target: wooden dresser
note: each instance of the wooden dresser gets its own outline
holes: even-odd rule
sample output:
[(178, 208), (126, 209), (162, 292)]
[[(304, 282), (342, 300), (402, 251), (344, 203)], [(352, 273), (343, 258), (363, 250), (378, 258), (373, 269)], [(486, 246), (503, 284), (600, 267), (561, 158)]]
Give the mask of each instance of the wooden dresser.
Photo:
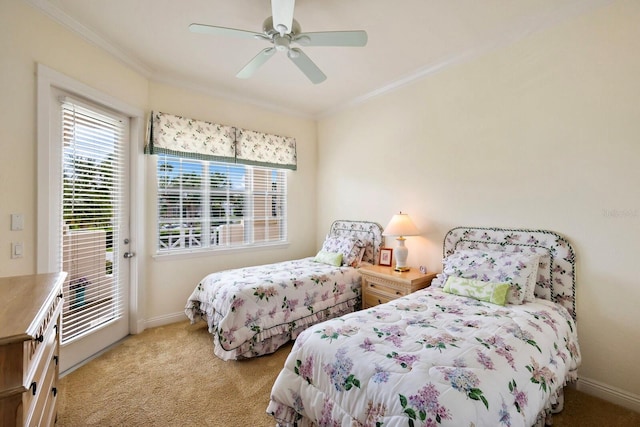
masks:
[(15, 426), (52, 426), (56, 419), (56, 400), (59, 370), (58, 366), (60, 321), (62, 306), (62, 285), (67, 273), (54, 273), (0, 278), (0, 427)]

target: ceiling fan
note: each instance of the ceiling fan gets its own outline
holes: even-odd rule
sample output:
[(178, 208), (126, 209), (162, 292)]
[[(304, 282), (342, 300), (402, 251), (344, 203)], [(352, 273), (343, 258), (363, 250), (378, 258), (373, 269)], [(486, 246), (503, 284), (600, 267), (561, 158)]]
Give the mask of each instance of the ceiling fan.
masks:
[(286, 52), (288, 57), (315, 85), (325, 80), (326, 76), (308, 56), (299, 48), (290, 46), (294, 43), (303, 46), (352, 46), (356, 47), (365, 46), (367, 42), (367, 33), (361, 30), (351, 31), (335, 31), (303, 33), (299, 24), (293, 17), (295, 0), (271, 0), (272, 15), (264, 20), (262, 33), (203, 24), (193, 23), (189, 26), (190, 32), (221, 35), (262, 40), (269, 42), (273, 46), (265, 48), (240, 70), (236, 77), (241, 78), (249, 78), (261, 66), (277, 51)]

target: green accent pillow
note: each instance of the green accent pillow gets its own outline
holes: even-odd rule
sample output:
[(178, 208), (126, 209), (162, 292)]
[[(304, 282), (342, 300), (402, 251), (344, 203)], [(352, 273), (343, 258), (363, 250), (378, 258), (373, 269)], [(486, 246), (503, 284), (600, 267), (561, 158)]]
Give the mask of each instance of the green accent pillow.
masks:
[(504, 306), (507, 300), (507, 292), (511, 285), (508, 283), (496, 283), (464, 278), (453, 276), (449, 276), (442, 291), (449, 293), (472, 298), (474, 299)]
[(342, 265), (343, 253), (338, 253), (323, 251), (322, 250), (318, 252), (313, 261), (326, 264), (331, 265), (338, 267)]

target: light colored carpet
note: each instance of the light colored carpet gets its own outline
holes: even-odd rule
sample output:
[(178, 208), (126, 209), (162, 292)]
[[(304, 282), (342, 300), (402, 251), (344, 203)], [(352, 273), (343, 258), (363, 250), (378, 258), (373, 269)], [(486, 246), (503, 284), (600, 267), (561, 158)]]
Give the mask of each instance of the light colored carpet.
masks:
[(58, 412), (58, 426), (185, 426), (189, 425), (208, 426), (275, 426), (273, 419), (265, 413), (272, 385), (290, 350), (290, 344), (269, 356), (249, 360), (224, 362), (213, 355), (212, 338), (203, 322), (193, 325), (185, 321), (171, 325), (150, 329), (129, 338), (111, 350), (61, 379)]
[[(272, 427), (276, 424), (266, 412), (271, 387), (291, 348), (291, 343), (271, 355), (249, 360), (224, 362), (213, 355), (212, 340), (204, 322), (191, 326), (187, 321), (151, 329), (131, 337), (109, 351), (61, 379), (58, 406), (58, 427), (81, 426), (229, 426)], [(639, 427), (640, 414), (567, 388), (564, 411), (554, 417), (554, 427), (592, 426)]]

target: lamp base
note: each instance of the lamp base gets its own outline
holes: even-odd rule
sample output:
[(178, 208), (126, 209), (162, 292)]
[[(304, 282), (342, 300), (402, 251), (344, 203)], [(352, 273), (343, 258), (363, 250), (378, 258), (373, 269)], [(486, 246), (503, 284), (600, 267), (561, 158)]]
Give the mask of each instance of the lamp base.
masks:
[(405, 245), (405, 239), (402, 235), (397, 238), (398, 245), (394, 252), (396, 259), (395, 271), (402, 272), (410, 270), (410, 269), (407, 265), (408, 250)]

